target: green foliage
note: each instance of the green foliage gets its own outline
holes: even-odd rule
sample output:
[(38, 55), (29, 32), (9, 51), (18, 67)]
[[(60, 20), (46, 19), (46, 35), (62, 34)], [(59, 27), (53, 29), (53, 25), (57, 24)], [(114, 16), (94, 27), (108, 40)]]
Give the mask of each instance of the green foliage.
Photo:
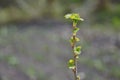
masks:
[(75, 29), (77, 24), (79, 20), (80, 21), (84, 21), (84, 19), (83, 19), (78, 15), (80, 14), (73, 13), (71, 14), (67, 14), (64, 16), (67, 20), (68, 19), (72, 20), (73, 24), (73, 27), (75, 27), (74, 29)]

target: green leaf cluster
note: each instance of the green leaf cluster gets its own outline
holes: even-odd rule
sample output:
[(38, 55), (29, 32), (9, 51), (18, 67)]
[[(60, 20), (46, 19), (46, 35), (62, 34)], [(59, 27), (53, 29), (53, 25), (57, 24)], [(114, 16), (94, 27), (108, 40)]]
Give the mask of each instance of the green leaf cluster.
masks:
[(77, 27), (76, 26), (78, 22), (79, 21), (83, 21), (85, 20), (78, 15), (80, 14), (73, 13), (71, 14), (66, 14), (64, 17), (67, 19), (71, 19), (73, 22), (73, 27)]
[(80, 14), (73, 13), (71, 14), (66, 14), (65, 17), (67, 19), (75, 20), (76, 21), (80, 21), (78, 20), (83, 21), (83, 19), (78, 15)]
[(74, 48), (74, 52), (77, 56), (78, 55), (81, 53), (81, 48), (83, 47), (80, 46), (78, 46)]

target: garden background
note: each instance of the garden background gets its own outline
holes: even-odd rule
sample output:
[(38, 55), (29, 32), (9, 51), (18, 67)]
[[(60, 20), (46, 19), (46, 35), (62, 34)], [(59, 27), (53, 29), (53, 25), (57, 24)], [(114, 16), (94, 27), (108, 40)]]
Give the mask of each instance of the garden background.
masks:
[(68, 68), (67, 64), (68, 60), (72, 57), (71, 49), (69, 41), (71, 34), (71, 29), (72, 25), (69, 21), (64, 19), (64, 15), (68, 13), (79, 13), (82, 18), (84, 18), (84, 22), (80, 22), (78, 26), (81, 29), (78, 33), (78, 37), (80, 37), (80, 43), (78, 43), (82, 45), (82, 53), (78, 62), (78, 70), (80, 77), (81, 75), (81, 80), (120, 80), (120, 0), (0, 0), (0, 80), (73, 80), (73, 73)]

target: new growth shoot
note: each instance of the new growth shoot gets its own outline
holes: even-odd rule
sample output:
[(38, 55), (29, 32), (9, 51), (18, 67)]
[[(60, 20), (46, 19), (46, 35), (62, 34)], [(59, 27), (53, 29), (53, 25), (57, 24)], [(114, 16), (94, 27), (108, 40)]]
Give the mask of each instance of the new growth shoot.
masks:
[(78, 33), (79, 29), (77, 26), (78, 21), (83, 21), (83, 20), (79, 15), (79, 14), (74, 13), (72, 14), (67, 14), (66, 13), (65, 18), (68, 19), (72, 20), (72, 24), (73, 22), (72, 27), (73, 30), (72, 35), (70, 39), (70, 43), (72, 48), (73, 54), (73, 58), (68, 61), (68, 65), (69, 69), (71, 69), (73, 71), (74, 75), (74, 80), (80, 80), (80, 76), (78, 76), (77, 69), (77, 61), (79, 57), (80, 52), (81, 54), (81, 48), (83, 47), (79, 46), (76, 45), (76, 43), (81, 40), (77, 37), (77, 31)]

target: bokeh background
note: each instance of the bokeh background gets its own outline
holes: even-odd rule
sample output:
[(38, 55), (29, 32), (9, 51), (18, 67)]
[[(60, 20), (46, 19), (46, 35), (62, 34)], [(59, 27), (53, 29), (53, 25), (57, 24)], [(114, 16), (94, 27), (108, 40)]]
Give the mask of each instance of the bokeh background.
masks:
[(67, 62), (72, 56), (69, 40), (72, 31), (71, 30), (72, 25), (70, 21), (64, 19), (64, 15), (67, 13), (79, 13), (84, 20), (85, 21), (78, 24), (79, 29), (78, 36), (82, 40), (78, 44), (82, 45), (82, 53), (78, 62), (78, 73), (81, 77), (81, 80), (120, 80), (120, 0), (0, 0), (0, 80), (72, 80), (74, 79), (72, 71), (68, 70)]

